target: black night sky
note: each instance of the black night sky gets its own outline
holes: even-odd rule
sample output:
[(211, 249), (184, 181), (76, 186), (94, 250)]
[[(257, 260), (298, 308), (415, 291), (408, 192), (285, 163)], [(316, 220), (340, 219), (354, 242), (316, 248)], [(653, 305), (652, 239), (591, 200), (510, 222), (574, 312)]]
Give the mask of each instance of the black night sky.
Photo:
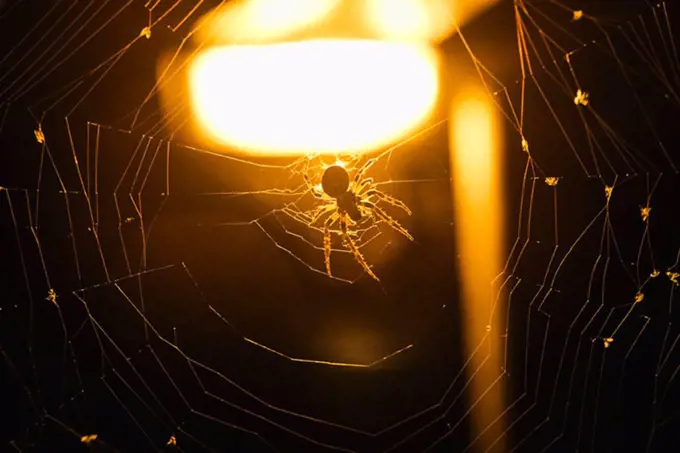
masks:
[[(466, 349), (454, 224), (466, 220), (453, 214), (446, 122), (397, 148), (370, 171), (376, 181), (403, 181), (380, 187), (412, 208), (413, 216), (396, 216), (416, 239), (413, 244), (387, 230), (363, 250), (382, 282), (370, 280), (348, 254), (334, 254), (334, 269), (353, 284), (327, 278), (323, 272), (322, 237), (279, 211), (290, 198), (254, 193), (265, 189), (292, 190), (305, 182), (293, 159), (240, 158), (234, 151), (198, 140), (184, 122), (189, 113), (179, 89), (162, 109), (157, 87), (159, 63), (177, 51), (179, 56), (162, 81), (182, 87), (181, 63), (198, 48), (186, 35), (219, 0), (0, 0), (0, 412), (0, 451), (407, 452), (596, 452), (672, 452), (680, 448), (680, 331), (677, 316), (680, 249), (678, 119), (680, 112), (680, 7), (672, 2), (625, 1), (503, 0), (442, 44), (442, 99), (451, 99), (466, 79), (484, 80), (503, 118), (508, 265), (501, 277), (507, 290), (499, 300), (500, 331), (489, 331), (503, 346), (488, 384), (504, 388), (505, 441), (494, 444), (491, 428), (478, 438), (470, 419), (472, 352)], [(447, 103), (440, 101), (431, 124), (447, 117)], [(588, 106), (574, 103), (577, 88), (589, 93)], [(368, 364), (349, 368), (318, 362)], [(138, 36), (152, 22), (150, 38)], [(522, 135), (529, 141), (530, 153), (522, 149)], [(560, 178), (553, 188), (545, 178)]]

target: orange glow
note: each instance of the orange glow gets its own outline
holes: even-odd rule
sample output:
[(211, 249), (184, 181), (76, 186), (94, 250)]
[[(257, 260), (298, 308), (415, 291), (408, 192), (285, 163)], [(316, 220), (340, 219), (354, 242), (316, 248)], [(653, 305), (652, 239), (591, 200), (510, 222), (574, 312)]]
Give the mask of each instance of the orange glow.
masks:
[(325, 18), (340, 4), (341, 0), (236, 0), (227, 3), (226, 7), (217, 9), (211, 14), (204, 18), (197, 37), (200, 42), (213, 39), (224, 44), (252, 44), (258, 42), (269, 42), (287, 37), (292, 33), (299, 31), (316, 24)]
[(426, 47), (394, 42), (348, 40), (320, 40), (259, 46), (227, 46), (214, 48), (202, 54), (193, 62), (189, 77), (194, 114), (204, 131), (215, 141), (254, 153), (292, 155), (314, 152), (365, 151), (389, 144), (411, 133), (426, 120), (437, 99), (438, 89), (438, 60), (435, 52)]
[(257, 44), (324, 39), (365, 39), (406, 41), (424, 44), (437, 44), (455, 32), (456, 25), (461, 26), (500, 0), (232, 0), (222, 7), (217, 8), (203, 19), (195, 37), (198, 42), (209, 42), (219, 45)]
[(391, 144), (412, 134), (426, 123), (437, 100), (439, 89), (439, 57), (433, 46), (454, 32), (457, 27), (498, 0), (234, 0), (204, 16), (192, 38), (205, 49), (190, 62), (188, 78), (194, 124), (209, 141), (251, 154), (292, 156), (311, 153), (366, 152)]
[(384, 39), (439, 43), (455, 32), (456, 25), (461, 26), (479, 13), (499, 0), (362, 0), (362, 4), (365, 8), (362, 15), (368, 27), (376, 35)]
[[(499, 286), (493, 282), (502, 270), (504, 241), (501, 159), (500, 152), (501, 135), (494, 105), (483, 90), (464, 90), (452, 106), (451, 129), (451, 158), (456, 234), (460, 263), (466, 346), (468, 354), (474, 355), (471, 370), (480, 370), (473, 379), (471, 404), (478, 403), (473, 413), (474, 426), (480, 436), (480, 451), (485, 451), (504, 430), (501, 414), (504, 406), (503, 399), (502, 380), (495, 382), (501, 373), (501, 358), (502, 346), (500, 342), (502, 323), (499, 318), (503, 313), (502, 309), (494, 304), (503, 299), (498, 296)], [(494, 451), (503, 451), (503, 443), (495, 443)], [(491, 427), (481, 436), (482, 429)]]
[(435, 42), (444, 39), (454, 31), (454, 3), (449, 0), (368, 0), (364, 3), (366, 10), (364, 16), (370, 26), (377, 34), (390, 39), (429, 42)]

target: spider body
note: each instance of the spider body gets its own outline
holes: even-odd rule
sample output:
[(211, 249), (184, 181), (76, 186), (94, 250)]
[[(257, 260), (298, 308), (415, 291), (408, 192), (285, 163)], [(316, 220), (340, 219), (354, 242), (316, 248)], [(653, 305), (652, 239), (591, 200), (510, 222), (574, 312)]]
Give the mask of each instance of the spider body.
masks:
[(356, 222), (360, 221), (363, 217), (358, 206), (358, 198), (350, 189), (350, 179), (349, 174), (344, 167), (337, 165), (332, 165), (325, 170), (322, 179), (322, 189), (325, 194), (336, 200), (338, 211), (342, 214), (346, 214), (351, 219)]
[[(332, 238), (331, 233), (335, 232), (342, 237), (344, 246), (348, 249), (367, 274), (377, 281), (379, 280), (365, 260), (352, 236), (355, 232), (350, 228), (365, 219), (372, 218), (378, 223), (385, 223), (392, 228), (412, 241), (414, 240), (410, 233), (380, 207), (378, 203), (383, 202), (399, 208), (403, 210), (410, 215), (411, 211), (403, 202), (384, 193), (378, 189), (372, 178), (364, 178), (365, 173), (378, 159), (370, 159), (357, 170), (353, 179), (343, 165), (332, 165), (326, 168), (323, 174), (320, 187), (315, 187), (311, 182), (309, 176), (305, 173), (304, 178), (313, 196), (324, 203), (313, 210), (308, 224), (312, 226), (326, 216), (324, 223), (324, 237), (323, 244), (326, 272), (331, 277), (331, 263), (330, 258), (332, 247)], [(330, 227), (337, 222), (341, 230), (332, 231)]]

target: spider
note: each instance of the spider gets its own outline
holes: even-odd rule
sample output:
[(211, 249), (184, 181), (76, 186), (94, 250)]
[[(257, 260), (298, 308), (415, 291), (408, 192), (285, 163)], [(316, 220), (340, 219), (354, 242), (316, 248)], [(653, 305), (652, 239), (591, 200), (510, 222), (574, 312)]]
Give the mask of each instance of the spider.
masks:
[(323, 230), (324, 234), (323, 243), (325, 270), (327, 274), (331, 277), (331, 251), (332, 247), (331, 228), (338, 221), (343, 244), (352, 254), (357, 262), (369, 276), (379, 282), (379, 280), (361, 253), (352, 235), (351, 227), (368, 217), (383, 222), (413, 242), (413, 236), (377, 204), (383, 202), (399, 208), (411, 216), (411, 210), (401, 201), (384, 193), (378, 189), (372, 178), (364, 178), (367, 171), (376, 162), (378, 158), (368, 159), (364, 165), (357, 170), (352, 180), (346, 168), (340, 164), (335, 164), (327, 167), (323, 173), (320, 187), (312, 184), (307, 173), (303, 174), (305, 180), (310, 189), (313, 196), (325, 203), (315, 209), (314, 214), (309, 222), (309, 226), (314, 226), (322, 217), (330, 213), (324, 223)]

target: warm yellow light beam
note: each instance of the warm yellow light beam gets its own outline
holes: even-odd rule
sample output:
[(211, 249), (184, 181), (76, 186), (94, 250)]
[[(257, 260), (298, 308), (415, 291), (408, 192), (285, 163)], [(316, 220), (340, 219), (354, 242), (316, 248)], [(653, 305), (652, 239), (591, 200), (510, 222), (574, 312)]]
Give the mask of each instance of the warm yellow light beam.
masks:
[(347, 151), (369, 151), (389, 144), (412, 133), (426, 121), (436, 101), (439, 87), (437, 53), (427, 46), (376, 40), (316, 40), (263, 45), (246, 45), (215, 47), (199, 55), (192, 63), (189, 75), (193, 111), (199, 125), (213, 141), (252, 153), (270, 155), (293, 155)]
[(495, 303), (502, 300), (499, 296), (499, 287), (493, 282), (502, 270), (504, 239), (501, 160), (500, 149), (501, 137), (500, 126), (493, 103), (482, 89), (463, 89), (453, 103), (451, 111), (450, 132), (452, 178), (457, 247), (460, 256), (461, 290), (463, 302), (463, 323), (467, 353), (474, 356), (469, 368), (472, 380), (470, 405), (477, 404), (472, 413), (474, 432), (472, 437), (478, 437), (479, 451), (503, 452), (505, 448), (503, 439), (494, 444), (505, 429), (501, 415), (504, 407), (502, 382), (500, 331), (503, 322), (498, 318), (504, 313)]

